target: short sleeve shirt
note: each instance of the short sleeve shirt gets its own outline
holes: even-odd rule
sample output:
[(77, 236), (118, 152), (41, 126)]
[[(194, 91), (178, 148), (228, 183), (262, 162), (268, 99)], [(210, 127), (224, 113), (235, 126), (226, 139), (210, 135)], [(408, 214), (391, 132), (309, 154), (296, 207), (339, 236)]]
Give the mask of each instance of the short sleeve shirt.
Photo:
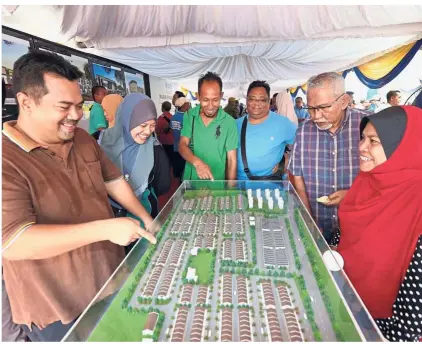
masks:
[[(3, 151), (2, 186), (3, 190), (2, 201), (2, 248), (6, 249), (15, 243), (15, 239), (36, 224), (75, 224), (113, 218), (113, 213), (109, 204), (105, 183), (121, 178), (121, 172), (105, 155), (96, 142), (85, 130), (77, 128), (73, 139), (63, 145), (59, 153), (39, 145), (33, 141), (19, 129), (15, 121), (5, 123), (2, 137)], [(11, 260), (3, 259), (3, 274), (12, 309), (13, 321), (18, 324), (33, 324), (43, 327), (60, 320), (64, 324), (71, 322), (84, 310), (117, 267), (124, 257), (123, 248), (108, 241), (103, 241), (81, 247), (51, 258), (36, 260)]]
[[(235, 120), (220, 108), (216, 117), (208, 126), (205, 126), (200, 115), (200, 105), (188, 111), (184, 116), (181, 135), (190, 139), (193, 146), (193, 154), (210, 166), (210, 168), (215, 180), (225, 180), (227, 153), (238, 148), (238, 134)], [(196, 170), (191, 164), (187, 162), (185, 167), (184, 180), (199, 180)], [(193, 120), (195, 122), (193, 131), (192, 128)]]
[[(246, 155), (248, 166), (253, 176), (268, 176), (272, 174), (272, 170), (281, 160), (285, 151), (286, 145), (293, 144), (297, 127), (286, 117), (282, 116), (270, 111), (268, 118), (262, 123), (255, 125), (248, 122), (246, 133)], [(244, 118), (236, 119), (239, 139), (239, 148), (237, 154), (238, 167), (237, 176), (238, 180), (249, 180), (244, 171), (244, 167), (241, 152), (241, 131)]]
[(307, 110), (303, 108), (300, 108), (294, 107), (295, 112), (298, 119), (303, 119), (303, 120), (311, 118)]
[(89, 127), (89, 132), (91, 135), (96, 132), (100, 128), (107, 128), (108, 124), (104, 114), (104, 111), (101, 105), (97, 103), (94, 103), (91, 108), (90, 112)]
[[(171, 121), (172, 117), (171, 113), (167, 112), (165, 112), (158, 118), (156, 131), (157, 133), (158, 139), (162, 145), (172, 145), (174, 144), (174, 140), (172, 131), (167, 129), (171, 129)], [(165, 119), (167, 118), (168, 120)]]
[(178, 149), (180, 140), (181, 131), (183, 127), (183, 116), (184, 116), (183, 112), (177, 111), (172, 117), (171, 122), (171, 126), (173, 134), (174, 140), (174, 151), (178, 153)]
[(326, 130), (319, 130), (312, 121), (307, 121), (298, 130), (288, 169), (295, 176), (303, 176), (307, 194), (313, 214), (320, 228), (332, 234), (338, 226), (338, 218), (337, 207), (329, 207), (317, 202), (317, 198), (329, 195), (340, 190), (348, 190), (351, 186), (359, 171), (359, 157), (360, 123), (362, 118), (371, 114), (361, 110), (347, 108), (345, 117), (339, 129), (333, 134)]

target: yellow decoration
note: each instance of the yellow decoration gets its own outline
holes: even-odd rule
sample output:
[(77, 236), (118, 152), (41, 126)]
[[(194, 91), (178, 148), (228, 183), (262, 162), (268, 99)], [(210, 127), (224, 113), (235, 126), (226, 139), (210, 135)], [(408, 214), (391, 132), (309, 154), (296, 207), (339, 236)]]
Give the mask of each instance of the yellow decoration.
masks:
[(362, 65), (358, 66), (359, 70), (368, 78), (375, 80), (381, 79), (383, 77), (393, 70), (394, 67), (398, 65), (401, 61), (411, 49), (414, 46), (415, 42), (404, 46), (373, 60)]
[(181, 87), (181, 90), (184, 94), (186, 97), (189, 91), (187, 90), (189, 89), (187, 89), (182, 86)]

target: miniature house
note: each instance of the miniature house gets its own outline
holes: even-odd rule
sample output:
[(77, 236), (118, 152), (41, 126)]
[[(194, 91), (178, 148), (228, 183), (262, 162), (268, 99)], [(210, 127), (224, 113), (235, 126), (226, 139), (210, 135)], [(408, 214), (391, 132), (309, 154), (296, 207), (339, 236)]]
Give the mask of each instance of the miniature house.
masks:
[(148, 317), (143, 330), (142, 333), (142, 335), (148, 335), (152, 336), (154, 332), (157, 323), (158, 317), (158, 313), (154, 312), (152, 312), (148, 314)]
[(189, 267), (188, 266), (188, 271), (186, 277), (186, 278), (188, 281), (192, 281), (196, 282), (198, 278), (198, 276), (196, 274), (196, 269)]
[(198, 252), (198, 247), (193, 247), (195, 248), (191, 249), (191, 255), (193, 256), (197, 256)]

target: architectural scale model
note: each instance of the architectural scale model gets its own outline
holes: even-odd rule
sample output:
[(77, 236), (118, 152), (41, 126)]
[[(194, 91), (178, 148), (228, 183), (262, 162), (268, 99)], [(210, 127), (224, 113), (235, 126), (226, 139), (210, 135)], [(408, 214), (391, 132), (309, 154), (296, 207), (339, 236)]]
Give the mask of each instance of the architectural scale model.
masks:
[(252, 190), (187, 190), (168, 218), (157, 238), (157, 245), (150, 246), (123, 287), (91, 333), (89, 341), (166, 341), (175, 342), (260, 341), (358, 341), (362, 340), (309, 232), (299, 209), (295, 207), (290, 194), (280, 190), (259, 189)]

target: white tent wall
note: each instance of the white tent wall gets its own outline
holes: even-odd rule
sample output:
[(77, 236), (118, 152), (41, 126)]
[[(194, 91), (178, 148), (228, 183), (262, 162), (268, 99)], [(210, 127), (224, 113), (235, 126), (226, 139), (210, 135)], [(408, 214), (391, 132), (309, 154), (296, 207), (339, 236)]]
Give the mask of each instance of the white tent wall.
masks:
[[(156, 77), (150, 75), (149, 79), (150, 83), (150, 90), (151, 98), (154, 102), (156, 106), (158, 117), (161, 113), (161, 106), (164, 101), (168, 101), (171, 103), (173, 95), (175, 91), (180, 90), (178, 82), (173, 82)], [(174, 113), (174, 106), (172, 105), (172, 110)]]

